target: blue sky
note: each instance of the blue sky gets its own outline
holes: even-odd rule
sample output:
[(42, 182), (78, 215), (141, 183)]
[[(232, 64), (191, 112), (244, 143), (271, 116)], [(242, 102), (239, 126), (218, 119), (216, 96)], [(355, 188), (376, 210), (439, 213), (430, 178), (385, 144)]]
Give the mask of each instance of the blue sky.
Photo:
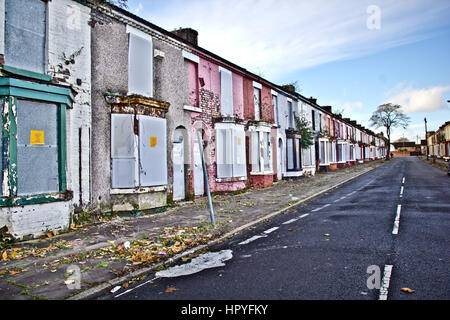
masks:
[[(149, 0), (129, 0), (128, 10), (170, 31), (180, 27), (190, 27), (199, 31), (199, 45), (277, 84), (297, 82), (303, 95), (317, 97), (319, 105), (331, 105), (333, 109), (343, 111), (343, 115), (369, 128), (369, 118), (378, 105), (387, 102), (399, 103), (412, 119), (408, 130), (396, 129), (393, 134), (393, 140), (403, 136), (413, 140), (424, 137), (424, 117), (428, 117), (428, 130), (434, 130), (450, 118), (450, 62), (450, 0), (404, 0), (400, 1), (376, 0), (320, 0), (316, 1), (284, 0), (174, 0), (163, 1)], [(382, 129), (370, 128), (377, 132)]]

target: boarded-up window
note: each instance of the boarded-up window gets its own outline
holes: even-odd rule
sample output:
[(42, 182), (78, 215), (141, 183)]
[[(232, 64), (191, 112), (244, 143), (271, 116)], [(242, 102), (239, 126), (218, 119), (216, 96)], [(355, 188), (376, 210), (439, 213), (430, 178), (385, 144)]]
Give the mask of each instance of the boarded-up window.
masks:
[(245, 132), (243, 126), (233, 126), (229, 128), (220, 128), (216, 129), (217, 141), (216, 139), (217, 161), (217, 174), (218, 178), (242, 177), (246, 176), (245, 142)]
[(279, 125), (280, 123), (279, 124), (278, 103), (278, 97), (275, 95), (273, 95), (272, 98), (272, 103), (274, 108), (275, 120), (276, 124)]
[(270, 133), (266, 132), (263, 133), (264, 139), (264, 152), (263, 150), (264, 158), (264, 170), (266, 171), (270, 170), (270, 163), (271, 165), (270, 156), (270, 151), (271, 147), (270, 138)]
[(255, 120), (260, 120), (261, 106), (261, 90), (258, 88), (254, 87), (254, 102)]
[(17, 99), (17, 195), (41, 194), (55, 192), (59, 192), (58, 149), (58, 105), (54, 104)]
[(152, 41), (150, 37), (144, 38), (133, 33), (129, 33), (129, 50), (128, 73), (128, 90), (130, 94), (137, 94), (149, 97), (153, 97), (153, 64), (152, 45)]
[(135, 146), (134, 123), (134, 115), (128, 114), (111, 114), (111, 147), (112, 169), (112, 188), (131, 188), (135, 187)]
[(245, 132), (243, 126), (237, 126), (235, 130), (233, 130), (234, 148), (233, 171), (233, 177), (245, 177), (247, 173), (246, 172), (246, 160), (245, 137)]
[(288, 138), (287, 141), (287, 169), (289, 170), (293, 170), (294, 168), (294, 155), (293, 140), (292, 138)]
[(166, 119), (152, 117), (141, 115), (137, 118), (139, 130), (139, 136), (135, 135), (134, 130), (135, 116), (131, 114), (112, 114), (111, 119), (111, 147), (112, 169), (112, 188), (133, 188), (139, 186), (154, 186), (167, 184), (166, 123)]
[(294, 126), (293, 115), (292, 102), (290, 101), (287, 102), (288, 106), (288, 126), (289, 128), (293, 128)]
[(255, 131), (257, 132), (252, 132), (252, 171), (255, 172), (259, 172), (260, 170), (260, 141), (259, 132)]
[(232, 169), (232, 129), (216, 129), (217, 139), (216, 145), (217, 151), (217, 176), (220, 178), (229, 178), (233, 176)]
[(221, 78), (221, 114), (224, 116), (232, 116), (233, 114), (233, 100), (232, 77), (232, 73), (229, 71), (221, 68), (220, 70)]
[(40, 0), (5, 0), (5, 63), (7, 65), (39, 73), (45, 73), (45, 45), (46, 23), (46, 3)]
[(166, 119), (141, 115), (138, 116), (139, 124), (139, 172), (140, 186), (154, 186), (167, 184), (167, 170), (166, 125)]

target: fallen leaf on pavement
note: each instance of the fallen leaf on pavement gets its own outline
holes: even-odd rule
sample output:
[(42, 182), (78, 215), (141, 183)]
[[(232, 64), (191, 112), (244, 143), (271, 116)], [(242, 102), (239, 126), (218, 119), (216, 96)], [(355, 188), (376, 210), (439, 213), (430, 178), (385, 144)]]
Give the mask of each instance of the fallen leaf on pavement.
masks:
[(7, 260), (7, 251), (4, 251), (2, 254), (2, 258), (3, 260)]
[(416, 291), (409, 288), (405, 287), (406, 288), (402, 288), (401, 291), (409, 293), (413, 293)]
[(329, 233), (325, 233), (324, 236), (328, 236), (327, 237), (331, 235)]
[(166, 293), (170, 293), (179, 289), (175, 288), (176, 287), (170, 287), (165, 290)]
[(8, 270), (9, 274), (11, 275), (15, 275), (20, 273), (21, 271), (12, 270)]
[(293, 228), (289, 228), (288, 231), (293, 231), (294, 229)]
[(65, 281), (64, 280), (64, 284), (68, 285), (71, 284), (75, 283), (75, 280), (73, 279), (69, 279)]
[(126, 288), (130, 285), (127, 283), (123, 283), (122, 286), (124, 288)]

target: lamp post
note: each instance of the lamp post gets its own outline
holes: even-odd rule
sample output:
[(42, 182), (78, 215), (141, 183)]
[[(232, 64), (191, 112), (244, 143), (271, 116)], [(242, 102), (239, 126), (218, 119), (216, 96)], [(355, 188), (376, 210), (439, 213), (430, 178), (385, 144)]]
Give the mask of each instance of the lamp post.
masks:
[(424, 118), (425, 126), (425, 134), (426, 148), (427, 160), (429, 160), (429, 149), (428, 145), (427, 132), (427, 120), (428, 119)]

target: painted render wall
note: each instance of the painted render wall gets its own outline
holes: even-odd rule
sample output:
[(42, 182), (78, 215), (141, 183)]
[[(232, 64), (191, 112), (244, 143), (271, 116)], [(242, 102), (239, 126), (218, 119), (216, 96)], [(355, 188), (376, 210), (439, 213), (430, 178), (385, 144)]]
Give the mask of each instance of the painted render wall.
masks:
[[(172, 142), (175, 129), (181, 127), (186, 135), (185, 139), (190, 139), (190, 114), (183, 110), (183, 106), (189, 104), (188, 64), (183, 57), (182, 49), (152, 36), (153, 54), (158, 51), (158, 56), (153, 58), (153, 99), (169, 103), (170, 107), (165, 117), (167, 128), (166, 138), (167, 146), (167, 186), (159, 187), (141, 188), (134, 194), (114, 190), (114, 195), (111, 194), (111, 153), (110, 149), (111, 139), (111, 112), (103, 94), (107, 92), (126, 96), (128, 92), (128, 42), (127, 25), (114, 19), (108, 19), (94, 24), (92, 31), (93, 69), (93, 112), (92, 121), (94, 130), (93, 135), (92, 158), (92, 207), (102, 211), (112, 210), (132, 210), (138, 207), (144, 209), (165, 206), (168, 194), (173, 190)], [(185, 147), (185, 174), (190, 175), (190, 149)]]
[[(68, 0), (48, 1), (47, 6), (48, 27), (47, 32), (47, 73), (53, 77), (53, 83), (72, 87), (76, 94), (73, 102), (72, 109), (66, 109), (66, 170), (67, 190), (74, 192), (71, 201), (66, 201), (0, 208), (0, 226), (7, 225), (9, 233), (18, 239), (29, 236), (37, 237), (51, 230), (59, 231), (68, 229), (73, 211), (78, 208), (83, 208), (89, 205), (90, 184), (89, 180), (90, 174), (89, 161), (90, 146), (91, 90), (91, 73), (90, 28), (88, 24), (90, 17), (90, 9), (73, 1)], [(69, 56), (81, 49), (80, 53), (75, 59), (74, 63), (65, 64), (62, 55)], [(4, 20), (4, 0), (1, 4), (1, 16)], [(79, 134), (81, 134), (81, 147), (79, 143)], [(4, 40), (2, 31), (1, 40)]]

